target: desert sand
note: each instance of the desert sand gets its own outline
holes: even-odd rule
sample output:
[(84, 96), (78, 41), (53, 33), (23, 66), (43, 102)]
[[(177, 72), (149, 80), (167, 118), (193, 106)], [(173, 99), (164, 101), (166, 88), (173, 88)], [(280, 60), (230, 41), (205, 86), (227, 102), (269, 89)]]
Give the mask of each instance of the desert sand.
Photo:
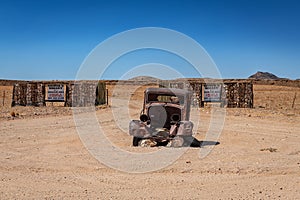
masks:
[[(220, 144), (214, 147), (208, 156), (199, 159), (199, 148), (190, 148), (177, 160), (161, 170), (145, 173), (127, 173), (110, 168), (92, 156), (81, 141), (77, 131), (73, 116), (72, 108), (58, 107), (15, 107), (1, 110), (0, 123), (0, 152), (1, 156), (0, 175), (0, 199), (300, 199), (300, 116), (299, 109), (271, 108), (267, 106), (257, 106), (253, 109), (239, 109), (227, 108), (224, 127), (218, 140)], [(130, 152), (141, 153), (169, 147), (131, 147), (132, 138), (115, 124), (115, 119), (111, 111), (117, 106), (111, 105), (97, 108), (95, 112), (97, 118), (107, 133), (107, 136), (115, 146)], [(194, 132), (197, 139), (204, 140), (214, 109), (206, 108), (192, 108), (192, 115), (200, 115), (200, 124)], [(141, 96), (137, 98), (132, 98), (129, 107), (131, 119), (138, 117), (141, 107)]]

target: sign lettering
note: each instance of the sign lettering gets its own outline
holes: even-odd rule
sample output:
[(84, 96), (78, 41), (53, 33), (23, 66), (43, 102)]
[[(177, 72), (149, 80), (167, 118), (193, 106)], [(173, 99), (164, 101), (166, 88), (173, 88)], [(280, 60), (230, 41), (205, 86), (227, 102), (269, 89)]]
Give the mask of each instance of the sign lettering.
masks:
[(46, 100), (51, 101), (65, 101), (65, 86), (62, 84), (58, 84), (60, 85), (47, 85), (46, 92), (47, 92), (46, 96)]
[(221, 84), (205, 84), (204, 87), (204, 102), (220, 102), (221, 100), (221, 94), (222, 88)]

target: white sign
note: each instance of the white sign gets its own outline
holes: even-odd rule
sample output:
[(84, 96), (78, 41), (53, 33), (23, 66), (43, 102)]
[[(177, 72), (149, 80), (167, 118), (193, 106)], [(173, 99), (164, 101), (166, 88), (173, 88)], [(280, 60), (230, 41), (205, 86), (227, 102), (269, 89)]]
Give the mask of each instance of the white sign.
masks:
[(61, 84), (50, 84), (52, 85), (47, 85), (46, 92), (46, 100), (51, 101), (65, 101), (65, 85)]
[(222, 88), (221, 84), (205, 84), (204, 87), (204, 102), (220, 102), (221, 100), (221, 94)]

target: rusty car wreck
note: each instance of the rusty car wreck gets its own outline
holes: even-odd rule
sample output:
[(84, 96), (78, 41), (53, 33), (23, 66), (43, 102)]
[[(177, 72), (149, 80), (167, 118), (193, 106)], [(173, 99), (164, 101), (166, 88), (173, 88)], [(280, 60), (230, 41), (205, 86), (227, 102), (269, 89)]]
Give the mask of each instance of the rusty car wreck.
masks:
[(181, 89), (167, 88), (147, 88), (144, 93), (144, 101), (143, 108), (140, 115), (140, 120), (132, 120), (129, 125), (129, 133), (133, 138), (133, 146), (163, 146), (178, 147), (185, 146), (200, 147), (200, 143), (197, 139), (193, 137), (193, 123), (189, 121), (190, 115), (190, 109), (192, 93), (189, 91)]

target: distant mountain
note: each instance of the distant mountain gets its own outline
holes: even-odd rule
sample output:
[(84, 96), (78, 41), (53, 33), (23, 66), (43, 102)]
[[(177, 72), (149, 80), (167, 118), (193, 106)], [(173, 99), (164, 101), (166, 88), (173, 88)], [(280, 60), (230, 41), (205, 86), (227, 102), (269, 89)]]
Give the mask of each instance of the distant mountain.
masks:
[(262, 72), (258, 71), (258, 72), (250, 76), (249, 75), (249, 79), (272, 79), (270, 80), (282, 79), (273, 74), (268, 72)]
[(139, 76), (129, 79), (129, 81), (142, 81), (153, 82), (157, 82), (159, 79), (149, 76)]

